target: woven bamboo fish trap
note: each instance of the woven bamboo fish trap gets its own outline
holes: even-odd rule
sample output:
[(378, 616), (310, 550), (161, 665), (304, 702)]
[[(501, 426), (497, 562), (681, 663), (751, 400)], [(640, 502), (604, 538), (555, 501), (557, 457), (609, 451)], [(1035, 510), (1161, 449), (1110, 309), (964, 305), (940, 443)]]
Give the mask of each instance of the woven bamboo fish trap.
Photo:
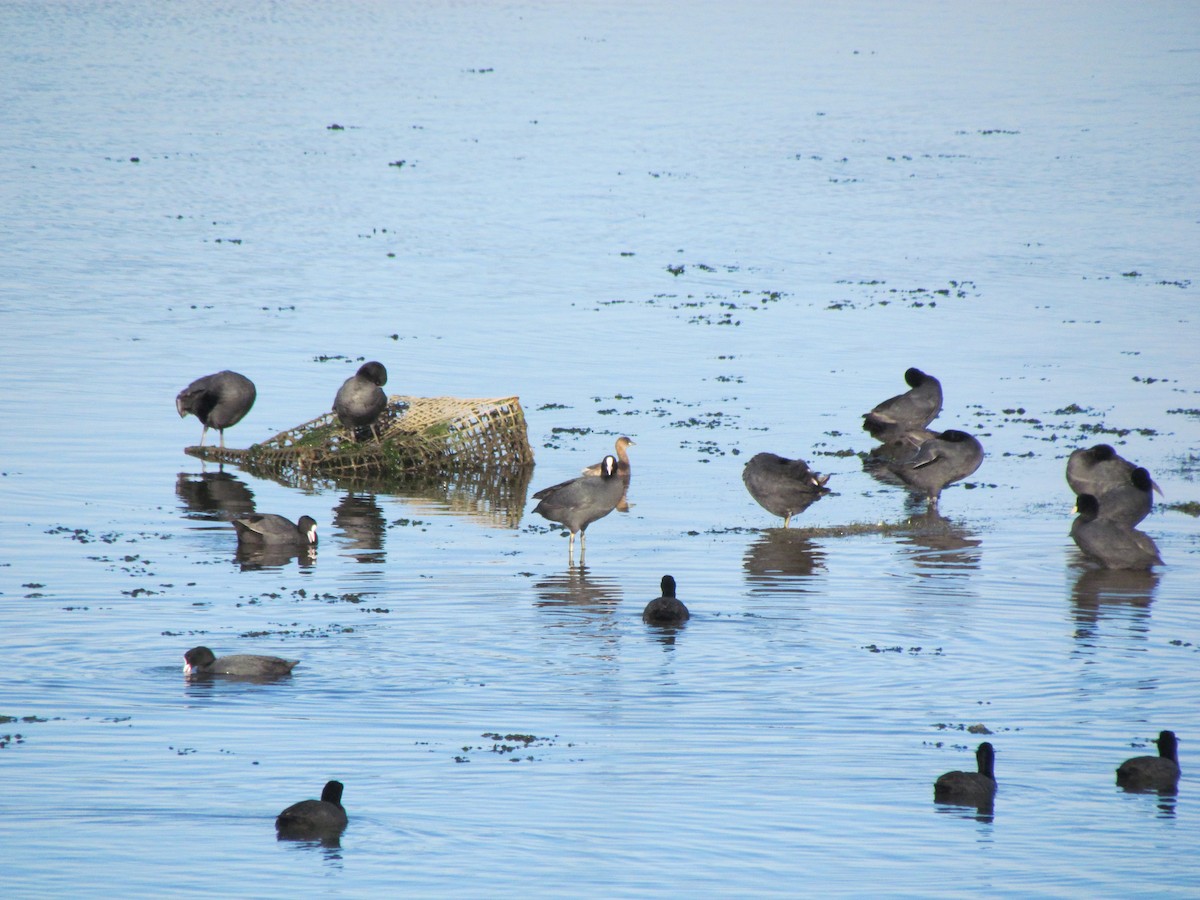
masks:
[(192, 446), (184, 452), (207, 461), (234, 464), (251, 471), (299, 482), (317, 476), (356, 478), (520, 471), (533, 463), (524, 414), (518, 398), (470, 399), (447, 397), (426, 398), (394, 395), (375, 426), (376, 435), (359, 442), (330, 412), (245, 449)]

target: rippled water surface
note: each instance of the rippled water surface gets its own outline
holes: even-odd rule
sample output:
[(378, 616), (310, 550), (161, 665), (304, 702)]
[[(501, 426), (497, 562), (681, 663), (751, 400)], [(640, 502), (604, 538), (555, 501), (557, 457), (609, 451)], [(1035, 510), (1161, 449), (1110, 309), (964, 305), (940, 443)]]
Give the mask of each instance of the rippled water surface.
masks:
[[(0, 889), (8, 896), (384, 895), (1004, 894), (1072, 897), (1197, 893), (1200, 626), (1196, 327), (1200, 16), (1194, 4), (544, 3), (11, 4), (0, 6), (0, 184), (4, 246), (0, 312), (0, 717)], [(512, 503), (465, 484), (290, 485), (184, 455), (201, 426), (174, 413), (173, 395), (196, 376), (231, 367), (257, 382), (258, 404), (226, 437), (241, 448), (322, 413), (362, 358), (385, 362), (396, 394), (522, 398), (537, 467)], [(910, 364), (938, 375), (947, 398), (938, 424), (978, 434), (989, 455), (976, 475), (944, 492), (938, 519), (862, 471), (860, 414), (899, 390)], [(1085, 570), (1071, 541), (1065, 454), (1104, 440), (1151, 470), (1164, 495), (1145, 524), (1167, 563), (1151, 576)], [(630, 507), (591, 526), (585, 566), (523, 496), (596, 462), (621, 433), (634, 438)], [(741, 466), (761, 449), (808, 459), (835, 490), (784, 529), (744, 492)], [(318, 557), (243, 566), (228, 519), (250, 510), (318, 519)], [(272, 683), (183, 682), (182, 651), (196, 645), (301, 658), (293, 677)], [(275, 841), (274, 815), (338, 777), (351, 821), (338, 847)], [(1180, 734), (1183, 777), (1176, 797), (1122, 794), (1112, 773), (1164, 727)], [(973, 764), (979, 724), (991, 732), (1000, 786), (993, 813), (932, 803), (935, 775)], [(674, 634), (646, 628), (639, 615), (664, 573), (674, 574), (693, 620)]]

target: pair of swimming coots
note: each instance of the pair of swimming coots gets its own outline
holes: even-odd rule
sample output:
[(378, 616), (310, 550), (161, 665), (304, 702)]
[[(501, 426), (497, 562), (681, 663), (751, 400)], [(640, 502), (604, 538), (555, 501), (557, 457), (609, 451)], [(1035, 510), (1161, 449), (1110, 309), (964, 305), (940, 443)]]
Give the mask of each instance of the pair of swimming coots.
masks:
[[(1134, 757), (1123, 762), (1116, 771), (1116, 784), (1129, 792), (1160, 791), (1167, 792), (1175, 790), (1180, 777), (1176, 734), (1164, 729), (1155, 741), (1159, 751), (1159, 755)], [(991, 807), (997, 790), (994, 768), (995, 751), (991, 742), (982, 742), (976, 750), (977, 771), (952, 771), (939, 776), (934, 785), (935, 802), (982, 808)]]
[[(909, 368), (904, 375), (910, 390), (882, 402), (864, 416), (863, 428), (881, 443), (873, 457), (913, 491), (924, 494), (930, 507), (936, 509), (940, 494), (947, 485), (963, 480), (978, 469), (984, 457), (983, 448), (976, 438), (960, 430), (930, 431), (927, 427), (942, 409), (942, 389), (939, 380), (916, 368)], [(768, 511), (784, 519), (784, 528), (788, 527), (791, 519), (830, 491), (826, 486), (829, 476), (814, 473), (804, 461), (765, 452), (754, 455), (744, 468), (743, 481), (751, 496)]]
[[(250, 379), (240, 373), (224, 370), (195, 380), (176, 395), (176, 410), (182, 418), (191, 413), (202, 422), (203, 428), (200, 443), (202, 447), (209, 427), (216, 429), (220, 436), (220, 446), (224, 449), (224, 430), (239, 423), (251, 409), (256, 399), (256, 387)], [(362, 365), (354, 375), (345, 380), (335, 395), (333, 409), (342, 425), (354, 435), (356, 440), (363, 440), (370, 436), (373, 425), (387, 407), (387, 397), (381, 387), (387, 382), (387, 371), (381, 362), (371, 361)]]

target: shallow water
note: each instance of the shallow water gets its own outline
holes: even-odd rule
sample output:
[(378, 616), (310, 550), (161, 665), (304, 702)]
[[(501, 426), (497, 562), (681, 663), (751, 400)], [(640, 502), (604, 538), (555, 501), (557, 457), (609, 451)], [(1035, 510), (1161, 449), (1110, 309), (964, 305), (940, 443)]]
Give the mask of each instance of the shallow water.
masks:
[[(2, 888), (11, 896), (235, 892), (248, 895), (460, 894), (608, 895), (850, 894), (1193, 895), (1200, 885), (1193, 798), (1200, 524), (1171, 505), (1197, 499), (1196, 235), (1200, 20), (1193, 6), (758, 4), (515, 4), (7, 4), (0, 8), (0, 165), (6, 250), (0, 304), (0, 412), (9, 429), (0, 469), (0, 692)], [(185, 456), (201, 426), (174, 416), (172, 396), (197, 375), (232, 367), (257, 382), (258, 404), (226, 441), (244, 447), (323, 412), (360, 359), (384, 360), (397, 394), (522, 397), (537, 460), (529, 491), (567, 478), (631, 435), (631, 508), (592, 525), (585, 567), (568, 565), (565, 539), (529, 510), (434, 485), (291, 487)], [(911, 524), (904, 494), (862, 473), (860, 413), (899, 390), (909, 364), (939, 375), (947, 393), (939, 425), (977, 433), (989, 454), (982, 469), (942, 496), (943, 521)], [(1145, 524), (1168, 564), (1151, 577), (1085, 571), (1071, 542), (1065, 454), (1103, 440), (1150, 469), (1165, 495)], [(743, 491), (741, 465), (760, 449), (806, 457), (835, 489), (784, 530)], [(323, 537), (316, 561), (242, 566), (227, 518), (248, 509), (316, 517)], [(275, 842), (273, 815), (336, 776), (345, 782), (350, 825), (337, 848)], [(292, 678), (269, 684), (183, 682), (182, 651), (198, 644), (302, 659)], [(931, 782), (942, 770), (973, 767), (976, 723), (992, 731), (1000, 788), (993, 814), (933, 804)], [(1177, 798), (1120, 793), (1112, 771), (1165, 727), (1180, 733), (1183, 776)], [(669, 571), (694, 618), (674, 635), (645, 628), (639, 613)]]

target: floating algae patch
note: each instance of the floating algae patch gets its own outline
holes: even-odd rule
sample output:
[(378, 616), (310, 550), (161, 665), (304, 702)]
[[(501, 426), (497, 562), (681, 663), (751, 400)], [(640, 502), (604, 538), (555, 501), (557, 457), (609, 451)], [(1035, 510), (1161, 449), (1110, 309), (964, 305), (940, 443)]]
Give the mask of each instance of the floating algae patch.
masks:
[(465, 471), (513, 471), (528, 467), (533, 461), (523, 410), (517, 397), (482, 399), (392, 396), (371, 438), (357, 442), (330, 412), (245, 449), (192, 446), (184, 452), (207, 461), (235, 464), (255, 474), (300, 482), (315, 476), (358, 477), (441, 474)]

